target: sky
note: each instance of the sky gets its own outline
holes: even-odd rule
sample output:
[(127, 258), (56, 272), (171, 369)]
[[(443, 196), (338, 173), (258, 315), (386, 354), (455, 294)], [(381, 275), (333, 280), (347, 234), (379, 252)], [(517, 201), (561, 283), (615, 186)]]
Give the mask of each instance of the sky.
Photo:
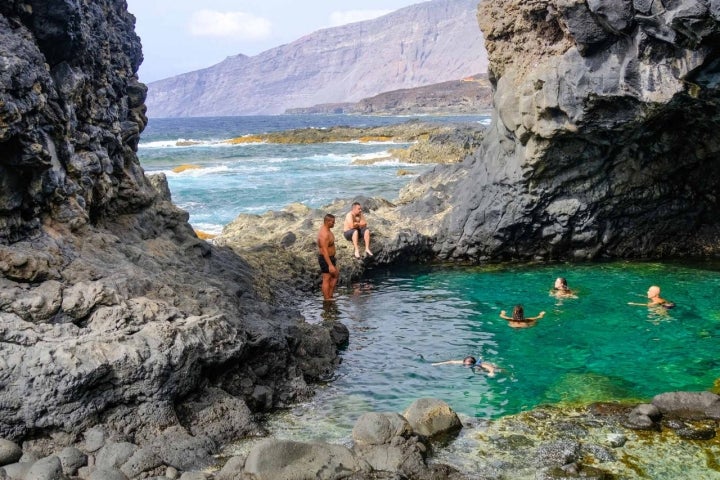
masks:
[(142, 41), (144, 60), (139, 71), (140, 80), (145, 83), (208, 67), (220, 62), (229, 56), (240, 54), (251, 56), (281, 45), (289, 43), (317, 30), (378, 17), (403, 7), (422, 2), (422, 0), (173, 0), (127, 0), (128, 9), (136, 18), (136, 31)]

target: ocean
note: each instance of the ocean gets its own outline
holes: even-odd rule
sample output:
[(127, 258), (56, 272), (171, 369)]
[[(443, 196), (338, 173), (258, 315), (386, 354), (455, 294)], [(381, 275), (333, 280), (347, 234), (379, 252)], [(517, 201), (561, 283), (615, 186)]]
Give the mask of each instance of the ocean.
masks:
[[(166, 174), (174, 203), (190, 213), (190, 222), (195, 229), (208, 233), (217, 234), (240, 213), (261, 214), (271, 210), (280, 210), (291, 203), (300, 202), (312, 208), (318, 208), (339, 198), (348, 199), (359, 195), (378, 196), (391, 200), (397, 197), (399, 191), (414, 176), (428, 170), (432, 166), (397, 162), (389, 157), (388, 150), (392, 148), (406, 148), (410, 144), (383, 142), (342, 142), (302, 145), (269, 144), (263, 143), (232, 145), (225, 141), (239, 136), (301, 128), (324, 128), (335, 126), (371, 127), (409, 122), (411, 117), (330, 115), (282, 115), (266, 116), (151, 119), (141, 137), (138, 154), (141, 164), (147, 173), (162, 172)], [(422, 116), (420, 121), (448, 123), (463, 122), (488, 124), (488, 116)], [(389, 159), (370, 165), (353, 164), (353, 160), (384, 156)], [(177, 172), (178, 167), (189, 166), (194, 167)], [(406, 175), (397, 175), (401, 168)]]

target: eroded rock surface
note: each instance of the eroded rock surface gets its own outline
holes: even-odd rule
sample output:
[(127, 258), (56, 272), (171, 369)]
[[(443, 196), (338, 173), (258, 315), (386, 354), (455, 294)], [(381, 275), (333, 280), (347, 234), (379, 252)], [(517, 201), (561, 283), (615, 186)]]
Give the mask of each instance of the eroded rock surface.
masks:
[[(494, 85), (494, 120), (480, 150), (462, 166), (442, 167), (422, 182), (457, 176), (446, 198), (438, 200), (435, 212), (451, 209), (439, 228), (435, 252), (443, 258), (472, 260), (640, 257), (717, 253), (719, 248), (717, 214), (720, 141), (715, 133), (720, 119), (717, 57), (720, 26), (717, 4), (710, 1), (603, 2), (572, 0), (491, 0), (480, 3), (479, 17), (490, 59), (490, 75)], [(404, 215), (419, 217), (427, 215), (429, 204), (405, 208)], [(438, 199), (435, 189), (424, 198)]]
[[(187, 469), (195, 463), (202, 464), (228, 437), (262, 433), (254, 413), (290, 403), (310, 394), (309, 381), (329, 375), (337, 360), (337, 345), (347, 341), (347, 330), (340, 325), (308, 325), (297, 311), (265, 303), (254, 286), (254, 269), (232, 251), (210, 245), (198, 239), (187, 222), (188, 214), (173, 206), (164, 176), (145, 177), (135, 154), (140, 133), (145, 125), (145, 88), (135, 76), (142, 58), (140, 43), (124, 0), (3, 2), (0, 6), (0, 334), (0, 438), (25, 441), (30, 449), (45, 455), (81, 440), (81, 431), (101, 423), (108, 437), (150, 449), (128, 471), (159, 457), (165, 464)], [(121, 469), (118, 460), (106, 466)]]

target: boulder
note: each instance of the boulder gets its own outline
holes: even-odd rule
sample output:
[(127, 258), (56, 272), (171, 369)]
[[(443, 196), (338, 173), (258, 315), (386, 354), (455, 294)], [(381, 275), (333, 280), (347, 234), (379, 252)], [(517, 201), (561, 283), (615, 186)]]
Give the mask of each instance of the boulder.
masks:
[(60, 451), (57, 455), (62, 465), (63, 472), (69, 476), (74, 476), (80, 467), (87, 465), (88, 461), (87, 456), (76, 447), (67, 447)]
[(32, 465), (24, 475), (23, 480), (66, 480), (67, 478), (63, 473), (63, 469), (60, 459), (56, 456), (51, 456), (40, 459)]
[(441, 400), (429, 398), (422, 398), (414, 401), (403, 414), (415, 433), (428, 437), (432, 437), (440, 434), (453, 432), (458, 430), (463, 427), (457, 415), (448, 404)]
[(653, 396), (652, 403), (662, 414), (668, 414), (698, 417), (720, 418), (717, 416), (720, 411), (720, 396), (709, 392), (669, 392)]
[(256, 480), (276, 480), (281, 478), (287, 480), (304, 480), (308, 479), (329, 480), (345, 478), (356, 472), (368, 471), (369, 467), (357, 459), (352, 451), (343, 446), (321, 443), (305, 443), (283, 440), (267, 439), (255, 446), (248, 455), (244, 468), (245, 474)]
[(358, 444), (363, 445), (380, 445), (390, 443), (394, 437), (406, 437), (412, 434), (412, 429), (406, 419), (397, 413), (382, 413), (370, 412), (362, 415), (355, 424), (352, 431), (353, 440)]
[(226, 461), (222, 468), (215, 475), (215, 480), (234, 480), (241, 478), (244, 467), (245, 461), (245, 457), (235, 456)]
[(23, 453), (21, 447), (15, 443), (9, 440), (4, 439), (0, 439), (0, 467), (9, 464), (14, 463), (19, 461)]

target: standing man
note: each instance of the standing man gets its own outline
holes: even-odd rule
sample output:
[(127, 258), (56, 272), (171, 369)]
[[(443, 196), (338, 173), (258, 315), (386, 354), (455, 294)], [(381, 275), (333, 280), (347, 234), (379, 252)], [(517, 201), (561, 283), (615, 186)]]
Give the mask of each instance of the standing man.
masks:
[(318, 261), (320, 266), (322, 278), (322, 291), (325, 302), (331, 300), (339, 277), (339, 272), (336, 266), (336, 256), (335, 237), (331, 230), (335, 224), (335, 217), (331, 214), (326, 214), (323, 223), (318, 234), (317, 242), (319, 251), (318, 256)]
[(365, 254), (372, 257), (373, 255), (370, 249), (370, 232), (367, 227), (367, 223), (363, 214), (361, 205), (357, 202), (354, 202), (351, 207), (351, 211), (346, 215), (343, 228), (343, 232), (344, 236), (348, 241), (352, 241), (354, 246), (354, 255), (356, 258), (360, 258), (359, 249), (359, 239), (361, 235), (365, 243)]

